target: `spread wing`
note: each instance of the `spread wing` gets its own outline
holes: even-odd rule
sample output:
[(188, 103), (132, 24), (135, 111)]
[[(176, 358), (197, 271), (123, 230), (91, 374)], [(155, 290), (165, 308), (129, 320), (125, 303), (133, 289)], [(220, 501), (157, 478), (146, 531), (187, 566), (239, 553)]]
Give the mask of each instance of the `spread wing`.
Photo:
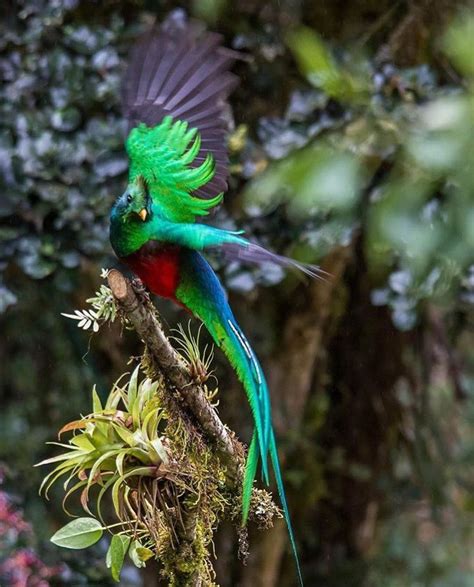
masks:
[(183, 19), (171, 18), (158, 29), (153, 30), (142, 38), (133, 50), (123, 84), (123, 108), (131, 129), (144, 122), (148, 127), (154, 127), (169, 115), (174, 121), (185, 121), (190, 129), (196, 129), (200, 137), (200, 150), (189, 166), (200, 167), (212, 155), (214, 170), (212, 177), (204, 184), (192, 190), (192, 196), (206, 199), (215, 197), (227, 189), (228, 163), (226, 144), (226, 125), (223, 117), (227, 98), (238, 82), (238, 78), (228, 71), (238, 54), (221, 46), (221, 35), (200, 31), (196, 24), (187, 23)]

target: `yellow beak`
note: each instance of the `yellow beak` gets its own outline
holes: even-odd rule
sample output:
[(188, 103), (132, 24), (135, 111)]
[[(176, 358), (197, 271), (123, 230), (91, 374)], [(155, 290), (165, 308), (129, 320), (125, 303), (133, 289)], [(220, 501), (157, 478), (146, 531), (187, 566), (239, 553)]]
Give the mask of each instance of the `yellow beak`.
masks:
[(148, 213), (146, 209), (147, 208), (142, 208), (138, 214), (141, 219), (143, 222), (147, 219)]

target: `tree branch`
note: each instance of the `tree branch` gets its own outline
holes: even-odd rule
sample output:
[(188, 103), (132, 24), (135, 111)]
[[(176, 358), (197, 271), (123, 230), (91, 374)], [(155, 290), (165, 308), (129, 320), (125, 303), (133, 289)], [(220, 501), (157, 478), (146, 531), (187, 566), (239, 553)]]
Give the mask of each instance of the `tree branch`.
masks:
[(148, 349), (150, 358), (154, 368), (162, 374), (170, 386), (175, 389), (178, 396), (182, 403), (206, 436), (215, 443), (220, 459), (226, 464), (229, 477), (235, 483), (239, 476), (239, 470), (243, 463), (244, 457), (243, 447), (237, 440), (234, 435), (221, 421), (216, 411), (207, 398), (202, 387), (192, 378), (188, 369), (181, 357), (170, 344), (161, 327), (154, 307), (143, 292), (136, 292), (130, 281), (122, 275), (120, 271), (113, 269), (108, 274), (108, 284), (119, 306), (123, 311)]
[[(145, 344), (147, 351), (146, 359), (152, 370), (164, 377), (166, 390), (173, 396), (174, 403), (181, 412), (182, 417), (191, 419), (193, 424), (215, 446), (216, 456), (225, 468), (226, 482), (226, 501), (228, 497), (227, 488), (236, 498), (228, 503), (228, 511), (222, 515), (235, 522), (239, 515), (240, 504), (239, 495), (245, 457), (245, 450), (234, 434), (222, 423), (205, 390), (192, 376), (186, 363), (170, 344), (161, 327), (156, 310), (140, 282), (131, 282), (117, 270), (113, 269), (108, 274), (108, 284), (119, 308), (129, 321)], [(178, 541), (172, 558), (173, 576), (177, 577), (180, 585), (191, 587), (201, 587), (203, 583), (203, 572), (202, 551), (198, 529), (201, 522), (199, 506), (181, 503), (181, 524), (176, 528)], [(261, 529), (271, 527), (279, 512), (268, 492), (264, 490), (254, 489), (252, 495), (249, 516)], [(247, 552), (247, 532), (240, 532), (239, 552), (244, 559)]]

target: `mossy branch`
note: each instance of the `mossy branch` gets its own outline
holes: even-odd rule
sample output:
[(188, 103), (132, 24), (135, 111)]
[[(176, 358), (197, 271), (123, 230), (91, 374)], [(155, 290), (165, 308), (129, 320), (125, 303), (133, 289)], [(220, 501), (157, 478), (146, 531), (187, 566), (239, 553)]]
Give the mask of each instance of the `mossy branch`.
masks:
[[(136, 331), (146, 346), (145, 361), (150, 377), (158, 375), (163, 377), (165, 392), (170, 394), (169, 401), (179, 408), (178, 416), (186, 422), (190, 421), (206, 443), (215, 453), (225, 472), (225, 484), (227, 488), (223, 490), (228, 507), (220, 514), (216, 511), (213, 515), (227, 517), (238, 523), (240, 519), (240, 491), (246, 453), (243, 446), (221, 421), (205, 387), (199, 382), (181, 356), (171, 345), (161, 327), (156, 310), (139, 280), (130, 281), (117, 270), (111, 270), (107, 276), (108, 284), (119, 309)], [(208, 557), (200, 549), (203, 537), (202, 514), (194, 507), (184, 502), (181, 507), (182, 524), (178, 528), (178, 541), (174, 552), (169, 558), (167, 575), (177, 578), (177, 584), (193, 587), (209, 583), (203, 581), (202, 568), (209, 568), (209, 558), (203, 566), (202, 557)], [(254, 488), (249, 516), (260, 528), (272, 527), (274, 518), (281, 515), (268, 492)], [(239, 530), (239, 555), (244, 561), (248, 552), (246, 528)]]
[[(211, 557), (211, 544), (216, 527), (225, 518), (237, 524), (239, 535), (239, 555), (244, 559), (247, 552), (246, 529), (241, 527), (241, 485), (246, 449), (221, 421), (212, 402), (217, 390), (209, 391), (207, 386), (209, 359), (199, 353), (198, 339), (184, 338), (181, 342), (183, 355), (173, 348), (162, 330), (156, 310), (139, 280), (129, 281), (117, 269), (106, 273), (109, 285), (104, 308), (113, 303), (114, 313), (135, 329), (146, 345), (141, 362), (131, 374), (124, 374), (113, 386), (104, 404), (94, 387), (92, 394), (92, 413), (65, 425), (58, 433), (72, 435), (67, 443), (57, 443), (64, 452), (42, 461), (41, 465), (56, 465), (41, 484), (44, 495), (59, 478), (66, 478), (63, 504), (80, 491), (81, 508), (91, 517), (77, 518), (58, 531), (51, 539), (55, 544), (68, 548), (86, 548), (99, 540), (104, 530), (114, 529), (107, 557), (112, 576), (118, 581), (126, 552), (137, 567), (142, 567), (151, 556), (160, 562), (162, 575), (171, 587), (215, 586)], [(267, 491), (253, 488), (249, 517), (260, 527), (269, 527), (279, 512)], [(110, 525), (102, 516), (101, 504), (105, 493), (112, 497), (114, 518)], [(85, 320), (95, 320), (99, 326), (98, 315), (82, 312), (78, 326)], [(77, 319), (78, 312), (68, 317)]]
[(113, 269), (108, 274), (107, 278), (109, 286), (118, 304), (147, 347), (153, 367), (162, 374), (167, 382), (176, 392), (180, 400), (205, 435), (214, 442), (220, 457), (226, 464), (230, 478), (235, 482), (239, 476), (239, 471), (243, 462), (244, 452), (242, 446), (236, 439), (234, 435), (221, 421), (215, 409), (207, 398), (202, 386), (193, 379), (189, 370), (178, 353), (171, 345), (164, 333), (157, 317), (156, 311), (151, 303), (142, 291), (136, 292), (132, 284), (120, 271)]

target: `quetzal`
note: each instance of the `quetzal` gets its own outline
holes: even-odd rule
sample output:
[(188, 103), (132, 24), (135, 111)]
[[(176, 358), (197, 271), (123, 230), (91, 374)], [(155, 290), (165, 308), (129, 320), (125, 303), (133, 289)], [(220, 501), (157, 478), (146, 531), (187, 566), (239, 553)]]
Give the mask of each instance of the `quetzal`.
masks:
[(255, 429), (248, 453), (243, 484), (243, 524), (247, 519), (252, 488), (259, 460), (264, 480), (268, 483), (268, 454), (272, 464), (301, 584), (302, 578), (282, 480), (271, 416), (269, 392), (262, 369), (250, 345), (235, 319), (222, 286), (202, 252), (213, 249), (221, 251), (227, 258), (237, 258), (247, 262), (273, 262), (279, 265), (295, 267), (311, 275), (317, 275), (318, 269), (272, 253), (234, 233), (196, 222), (197, 217), (207, 215), (211, 209), (220, 203), (227, 188), (228, 162), (226, 147), (226, 127), (223, 117), (227, 97), (237, 83), (237, 77), (228, 71), (237, 54), (222, 47), (220, 35), (200, 32), (191, 24), (169, 21), (142, 39), (133, 51), (123, 85), (123, 106), (129, 125), (126, 147), (130, 162), (128, 187), (123, 195), (118, 198), (111, 212), (110, 239), (116, 255), (132, 269), (153, 293), (173, 300), (203, 322), (216, 344), (224, 352), (244, 386), (255, 422)]

